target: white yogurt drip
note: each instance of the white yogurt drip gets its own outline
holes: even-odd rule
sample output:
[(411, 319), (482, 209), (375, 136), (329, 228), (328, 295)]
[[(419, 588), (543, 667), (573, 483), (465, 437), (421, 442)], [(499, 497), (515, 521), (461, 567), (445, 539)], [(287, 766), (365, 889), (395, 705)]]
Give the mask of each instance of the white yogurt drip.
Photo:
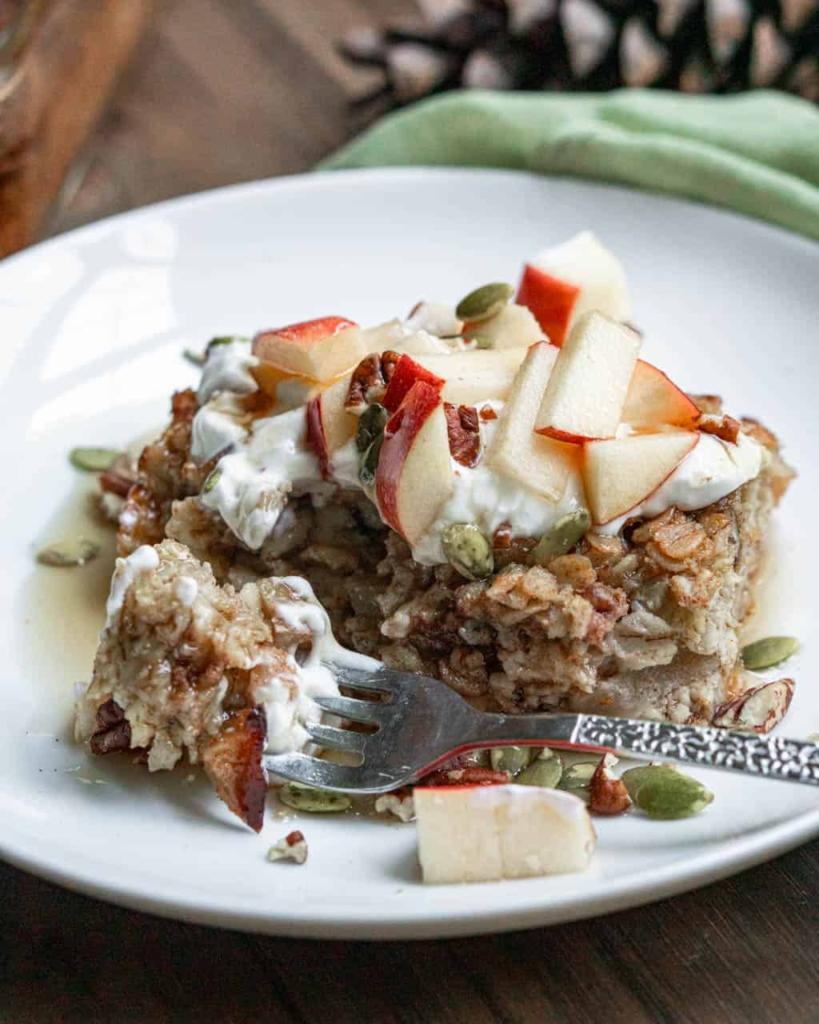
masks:
[(247, 394), (257, 390), (257, 384), (250, 370), (260, 362), (251, 352), (251, 342), (246, 339), (238, 339), (229, 343), (214, 345), (209, 349), (197, 395), (200, 405), (204, 404), (215, 394), (222, 391), (231, 391), (238, 394)]
[(762, 465), (764, 448), (747, 434), (740, 434), (736, 445), (704, 432), (696, 445), (662, 486), (644, 502), (632, 509), (625, 515), (596, 530), (605, 534), (617, 534), (628, 519), (636, 517), (653, 518), (673, 506), (685, 511), (692, 511), (703, 508), (725, 497), (759, 474)]
[(311, 650), (299, 665), (293, 659), (292, 666), (298, 681), (297, 693), (293, 695), (292, 688), (285, 680), (273, 679), (257, 691), (256, 697), (265, 707), (268, 730), (266, 750), (272, 754), (302, 749), (310, 738), (305, 726), (320, 722), (323, 713), (315, 702), (315, 697), (338, 696), (339, 692), (333, 673), (323, 662), (334, 662), (340, 665), (376, 671), (381, 665), (375, 660), (348, 650), (336, 642), (326, 611), (318, 602), (309, 584), (301, 577), (284, 577), (282, 581), (302, 600), (276, 602), (276, 613), (295, 631), (309, 630), (313, 638)]
[(217, 396), (198, 410), (193, 420), (192, 427), (191, 456), (198, 463), (204, 463), (247, 437), (247, 428), (239, 420), (244, 413), (235, 394), (227, 392)]
[(148, 545), (142, 545), (126, 558), (117, 558), (106, 605), (106, 629), (111, 628), (117, 624), (126, 592), (139, 575), (155, 570), (159, 564), (159, 557), (154, 548)]

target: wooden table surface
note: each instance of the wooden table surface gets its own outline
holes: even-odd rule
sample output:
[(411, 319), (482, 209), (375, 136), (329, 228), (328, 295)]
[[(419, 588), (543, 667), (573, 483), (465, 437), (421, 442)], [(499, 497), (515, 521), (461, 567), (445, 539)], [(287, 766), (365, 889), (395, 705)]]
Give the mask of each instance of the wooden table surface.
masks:
[[(698, 892), (596, 920), (504, 936), (437, 942), (381, 944), (276, 940), (174, 923), (104, 905), (0, 864), (0, 1020), (16, 1022), (177, 1021), (353, 1022), (538, 1022), (691, 1022), (767, 1022), (795, 1024), (819, 1019), (819, 843), (810, 844), (775, 861)], [(343, 141), (349, 131), (344, 90), (367, 86), (367, 75), (349, 71), (333, 52), (333, 40), (346, 27), (405, 9), (400, 0), (166, 0), (121, 83), (112, 106), (76, 165), (49, 228), (54, 232), (153, 200), (231, 182), (302, 170)]]

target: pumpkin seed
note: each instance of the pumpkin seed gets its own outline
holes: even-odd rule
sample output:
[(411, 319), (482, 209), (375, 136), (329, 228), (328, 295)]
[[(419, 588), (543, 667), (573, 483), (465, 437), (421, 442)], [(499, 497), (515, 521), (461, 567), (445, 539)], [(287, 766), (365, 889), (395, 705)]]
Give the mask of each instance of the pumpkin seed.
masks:
[(577, 509), (559, 518), (550, 529), (545, 532), (529, 554), (529, 560), (531, 564), (545, 566), (551, 559), (565, 554), (578, 543), (590, 528), (591, 520), (589, 512), (585, 509)]
[(473, 580), (483, 579), (492, 574), (494, 561), (491, 543), (474, 523), (454, 523), (446, 526), (442, 532), (441, 539), (444, 552), (451, 565), (465, 578)]
[(634, 804), (648, 816), (660, 820), (677, 820), (698, 814), (713, 801), (713, 794), (698, 781), (669, 765), (650, 765), (631, 769), (623, 773), (621, 778)]
[(365, 452), (375, 440), (383, 434), (384, 428), (389, 417), (389, 413), (384, 406), (376, 402), (367, 407), (365, 411), (360, 416), (356, 434), (356, 446), (359, 452)]
[(745, 667), (750, 670), (758, 671), (776, 666), (794, 654), (799, 648), (799, 643), (795, 638), (786, 636), (773, 636), (758, 640), (744, 647), (742, 651), (742, 659)]
[(183, 349), (183, 358), (193, 365), (200, 368), (204, 366), (206, 361), (206, 356), (203, 352), (199, 352), (190, 348)]
[(496, 771), (507, 771), (510, 775), (515, 776), (529, 765), (530, 757), (530, 748), (515, 746), (508, 746), (500, 748), (495, 748), (490, 751), (490, 758), (491, 768)]
[(364, 487), (372, 487), (374, 482), (383, 440), (383, 433), (376, 437), (366, 450), (363, 455), (359, 472), (359, 478)]
[(90, 446), (92, 447), (74, 447), (69, 454), (70, 462), (78, 469), (89, 472), (103, 472), (109, 469), (120, 455), (120, 451), (114, 449)]
[(221, 469), (217, 467), (210, 473), (204, 482), (201, 493), (206, 494), (213, 490), (220, 480), (222, 473)]
[(565, 790), (572, 791), (581, 796), (583, 791), (587, 791), (592, 777), (597, 767), (597, 762), (576, 762), (565, 769), (559, 782), (559, 788)]
[(561, 781), (563, 774), (563, 767), (560, 758), (555, 755), (547, 758), (539, 757), (520, 773), (515, 780), (518, 784), (536, 786), (543, 788), (557, 788)]
[(250, 339), (244, 336), (218, 336), (211, 339), (208, 343), (205, 350), (206, 359), (210, 352), (213, 348), (238, 342), (248, 342)]
[(37, 561), (42, 564), (54, 567), (75, 567), (84, 565), (94, 559), (100, 553), (100, 545), (93, 541), (86, 538), (80, 538), (55, 542), (40, 549), (37, 553)]
[(456, 315), (460, 320), (473, 322), (487, 319), (500, 311), (509, 301), (514, 293), (514, 289), (509, 283), (491, 283), (479, 287), (461, 299), (456, 308)]
[(287, 782), (279, 791), (279, 799), (286, 805), (296, 810), (314, 813), (336, 813), (348, 810), (351, 806), (351, 799), (344, 794), (325, 790), (320, 790), (294, 782)]

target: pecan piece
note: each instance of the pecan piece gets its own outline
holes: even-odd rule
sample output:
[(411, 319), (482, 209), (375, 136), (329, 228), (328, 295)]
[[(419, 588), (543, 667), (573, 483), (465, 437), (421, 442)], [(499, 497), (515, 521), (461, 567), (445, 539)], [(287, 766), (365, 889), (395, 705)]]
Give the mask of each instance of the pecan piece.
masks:
[(784, 678), (751, 687), (737, 697), (719, 706), (714, 713), (712, 724), (718, 727), (752, 731), (762, 735), (768, 733), (782, 720), (788, 709), (792, 699), (795, 685), (793, 679)]
[(381, 399), (392, 377), (400, 355), (390, 349), (382, 353), (374, 353), (365, 357), (353, 371), (345, 404), (346, 409), (353, 412), (359, 412), (370, 403)]
[(214, 785), (219, 796), (236, 815), (258, 833), (262, 829), (267, 786), (266, 773), (262, 762), (267, 730), (266, 716), (262, 707), (242, 709), (230, 715), (215, 736), (207, 740), (201, 751), (203, 767)]
[(590, 780), (589, 787), (589, 809), (592, 813), (610, 816), (623, 813), (628, 810), (631, 805), (631, 800), (625, 785), (622, 780), (611, 775), (609, 771), (609, 755), (604, 755), (601, 759)]
[(727, 442), (736, 444), (741, 430), (741, 425), (739, 421), (727, 415), (719, 417), (703, 416), (696, 425), (701, 432), (713, 435)]
[(130, 724), (126, 718), (123, 710), (112, 698), (98, 706), (95, 719), (96, 729), (90, 739), (90, 750), (97, 756), (130, 749), (131, 733)]
[(474, 407), (463, 405), (457, 406), (450, 403), (444, 403), (444, 409), (447, 425), (450, 453), (455, 460), (466, 467), (472, 467), (477, 463), (480, 453), (480, 431), (477, 411)]

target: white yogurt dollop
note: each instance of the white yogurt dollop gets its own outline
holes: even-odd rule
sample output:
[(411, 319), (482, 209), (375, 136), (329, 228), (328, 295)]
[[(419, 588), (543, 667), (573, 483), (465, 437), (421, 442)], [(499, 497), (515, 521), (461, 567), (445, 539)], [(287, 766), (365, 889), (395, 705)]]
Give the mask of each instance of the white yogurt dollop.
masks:
[(200, 405), (204, 404), (214, 395), (222, 391), (231, 391), (237, 394), (249, 394), (257, 389), (257, 383), (251, 372), (252, 368), (258, 365), (259, 361), (251, 352), (251, 343), (249, 339), (237, 339), (230, 342), (212, 345), (208, 352), (197, 395)]

